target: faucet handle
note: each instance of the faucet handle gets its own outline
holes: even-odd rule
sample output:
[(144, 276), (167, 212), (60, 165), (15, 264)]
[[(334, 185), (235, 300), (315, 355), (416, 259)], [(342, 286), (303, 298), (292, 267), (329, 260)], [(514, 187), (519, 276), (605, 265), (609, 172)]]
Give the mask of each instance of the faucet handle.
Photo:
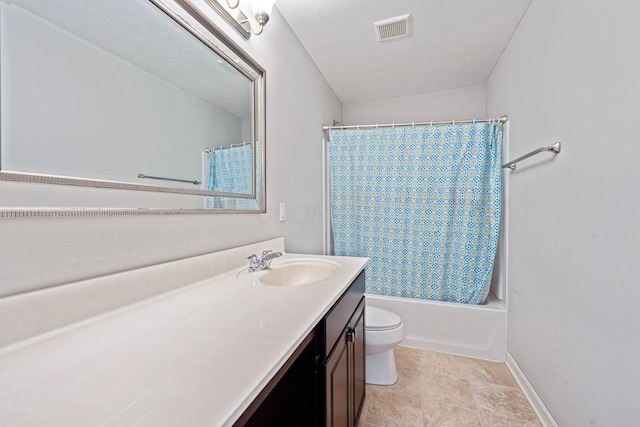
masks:
[(258, 258), (256, 254), (252, 254), (245, 259), (250, 262), (249, 263), (249, 271), (254, 273), (257, 269), (261, 261)]

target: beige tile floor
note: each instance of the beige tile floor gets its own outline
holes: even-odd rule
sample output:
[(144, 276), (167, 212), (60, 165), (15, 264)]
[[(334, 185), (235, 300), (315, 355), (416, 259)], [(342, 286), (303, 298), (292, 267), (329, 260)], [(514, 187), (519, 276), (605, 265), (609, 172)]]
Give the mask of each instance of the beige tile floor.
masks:
[(359, 427), (411, 427), (415, 426), (460, 427), (543, 427), (536, 415), (505, 364), (435, 352), (404, 347), (396, 347), (395, 352), (399, 379), (394, 385), (388, 386), (367, 385), (367, 396), (360, 419)]

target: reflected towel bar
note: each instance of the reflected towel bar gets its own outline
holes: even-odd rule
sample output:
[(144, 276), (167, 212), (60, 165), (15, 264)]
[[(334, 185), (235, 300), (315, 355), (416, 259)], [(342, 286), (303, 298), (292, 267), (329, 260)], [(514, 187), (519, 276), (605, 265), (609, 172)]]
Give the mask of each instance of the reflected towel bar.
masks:
[(552, 152), (555, 154), (561, 153), (561, 142), (557, 142), (551, 146), (545, 147), (541, 147), (514, 160), (502, 165), (502, 168), (509, 168), (512, 170), (516, 170), (516, 164), (520, 161), (535, 155), (542, 152)]
[(151, 176), (140, 173), (136, 177), (143, 179), (152, 179), (170, 181), (179, 182), (190, 183), (196, 185), (200, 185), (201, 183), (200, 181), (194, 180), (188, 180), (178, 179), (163, 177)]

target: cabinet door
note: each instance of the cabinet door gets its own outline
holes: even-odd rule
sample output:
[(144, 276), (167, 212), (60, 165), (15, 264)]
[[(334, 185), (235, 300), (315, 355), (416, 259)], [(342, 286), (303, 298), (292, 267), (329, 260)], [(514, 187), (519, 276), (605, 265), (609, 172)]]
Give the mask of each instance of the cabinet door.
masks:
[(329, 427), (348, 427), (349, 415), (349, 358), (348, 344), (344, 333), (340, 338), (330, 357), (327, 360), (325, 365), (326, 407), (326, 425)]
[(351, 347), (352, 361), (352, 378), (353, 384), (352, 388), (353, 394), (353, 412), (352, 410), (353, 421), (352, 425), (357, 426), (359, 417), (364, 403), (365, 393), (365, 339), (364, 306), (364, 298), (355, 312), (351, 321), (352, 339)]

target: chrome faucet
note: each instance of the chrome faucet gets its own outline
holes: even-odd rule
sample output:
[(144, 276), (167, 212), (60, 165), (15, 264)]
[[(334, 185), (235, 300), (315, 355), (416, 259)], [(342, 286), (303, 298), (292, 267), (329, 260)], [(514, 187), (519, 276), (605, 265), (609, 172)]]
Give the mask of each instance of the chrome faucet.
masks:
[(263, 251), (261, 259), (258, 259), (257, 255), (253, 254), (245, 259), (249, 261), (249, 265), (248, 272), (254, 272), (263, 270), (268, 269), (272, 260), (283, 255), (281, 252), (273, 252), (270, 250), (266, 250), (268, 251)]

